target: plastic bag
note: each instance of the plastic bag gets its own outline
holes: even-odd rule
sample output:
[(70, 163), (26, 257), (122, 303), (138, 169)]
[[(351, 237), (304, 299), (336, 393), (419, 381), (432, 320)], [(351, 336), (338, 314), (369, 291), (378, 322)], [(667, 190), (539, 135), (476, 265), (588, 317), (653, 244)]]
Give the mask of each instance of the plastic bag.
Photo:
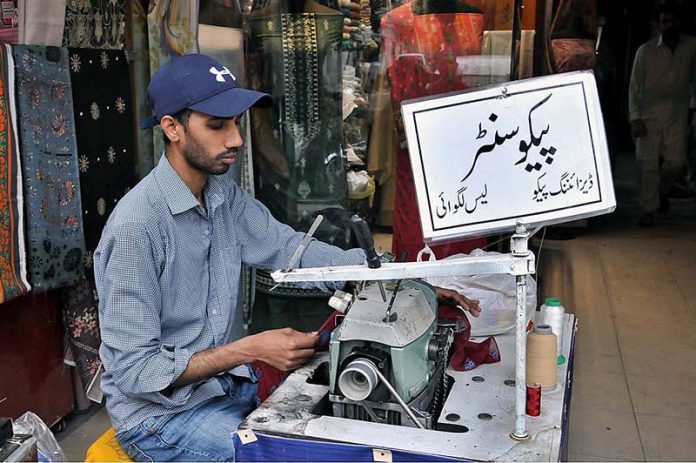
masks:
[[(483, 275), (429, 278), (425, 280), (432, 285), (455, 290), (469, 298), (480, 301), (481, 312), (479, 317), (468, 316), (471, 326), (471, 336), (486, 336), (502, 334), (515, 329), (516, 321), (516, 277), (508, 274), (493, 274), (491, 275)], [(533, 277), (528, 275), (526, 289), (527, 322), (533, 319), (537, 303), (536, 282)], [(477, 249), (468, 254), (472, 256), (486, 256), (499, 255), (501, 254)], [(465, 253), (446, 257), (445, 260), (466, 257)]]
[(13, 432), (16, 434), (29, 434), (37, 439), (38, 459), (41, 462), (62, 462), (66, 461), (66, 457), (62, 449), (47, 425), (38, 416), (32, 412), (27, 412), (13, 422)]
[(374, 193), (375, 189), (375, 185), (374, 180), (365, 170), (356, 172), (352, 171), (347, 171), (347, 178), (349, 197), (351, 199), (363, 199), (371, 197)]

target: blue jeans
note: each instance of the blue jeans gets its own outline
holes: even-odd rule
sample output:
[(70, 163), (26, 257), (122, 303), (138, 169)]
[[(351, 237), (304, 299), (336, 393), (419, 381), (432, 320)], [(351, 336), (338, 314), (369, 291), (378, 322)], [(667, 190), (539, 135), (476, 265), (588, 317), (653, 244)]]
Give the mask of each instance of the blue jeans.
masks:
[(234, 461), (235, 457), (232, 434), (241, 422), (256, 407), (257, 384), (227, 375), (217, 378), (227, 395), (213, 398), (189, 410), (179, 413), (148, 418), (135, 427), (117, 434), (117, 439), (133, 460), (145, 462), (162, 461)]

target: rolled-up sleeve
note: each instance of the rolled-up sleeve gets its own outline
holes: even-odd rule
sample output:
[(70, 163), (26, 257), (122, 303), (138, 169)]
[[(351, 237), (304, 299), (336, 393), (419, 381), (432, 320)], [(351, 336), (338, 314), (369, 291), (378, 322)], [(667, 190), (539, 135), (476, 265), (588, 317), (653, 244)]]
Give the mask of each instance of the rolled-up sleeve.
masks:
[(115, 384), (124, 395), (143, 399), (169, 407), (175, 407), (185, 404), (192, 392), (192, 386), (170, 388), (171, 384), (185, 371), (192, 354), (187, 349), (161, 342), (161, 330), (160, 313), (162, 304), (158, 281), (162, 258), (161, 250), (156, 249), (144, 225), (128, 223), (112, 227), (106, 231), (95, 254), (95, 276), (99, 299), (100, 327), (103, 346), (109, 353), (105, 366), (111, 373)]

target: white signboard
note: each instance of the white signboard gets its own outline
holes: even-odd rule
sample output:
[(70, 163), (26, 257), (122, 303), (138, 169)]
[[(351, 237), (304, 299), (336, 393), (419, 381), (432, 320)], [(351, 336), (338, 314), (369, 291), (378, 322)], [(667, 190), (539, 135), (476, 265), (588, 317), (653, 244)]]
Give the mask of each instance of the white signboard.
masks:
[(424, 240), (434, 242), (513, 229), (517, 219), (530, 226), (557, 223), (612, 212), (616, 205), (605, 133), (595, 80), (592, 72), (579, 72), (514, 82), (467, 92), (405, 102), (402, 107), (403, 117), (413, 171)]

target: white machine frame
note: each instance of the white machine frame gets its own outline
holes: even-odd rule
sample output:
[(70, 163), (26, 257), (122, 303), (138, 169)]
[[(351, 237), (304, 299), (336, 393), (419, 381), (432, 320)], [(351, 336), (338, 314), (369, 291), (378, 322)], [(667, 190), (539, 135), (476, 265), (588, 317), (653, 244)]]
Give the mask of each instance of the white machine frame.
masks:
[(510, 274), (516, 276), (516, 393), (515, 407), (516, 413), (515, 428), (511, 433), (512, 438), (519, 441), (529, 440), (530, 436), (526, 428), (526, 294), (527, 276), (535, 273), (535, 257), (527, 245), (531, 235), (520, 220), (511, 239), (511, 253), (502, 255), (481, 257), (467, 257), (437, 262), (387, 263), (376, 269), (369, 269), (368, 265), (295, 269), (288, 272), (278, 271), (272, 273), (273, 278), (277, 283), (288, 282), (367, 280), (389, 280), (409, 278), (441, 277), (486, 274)]

